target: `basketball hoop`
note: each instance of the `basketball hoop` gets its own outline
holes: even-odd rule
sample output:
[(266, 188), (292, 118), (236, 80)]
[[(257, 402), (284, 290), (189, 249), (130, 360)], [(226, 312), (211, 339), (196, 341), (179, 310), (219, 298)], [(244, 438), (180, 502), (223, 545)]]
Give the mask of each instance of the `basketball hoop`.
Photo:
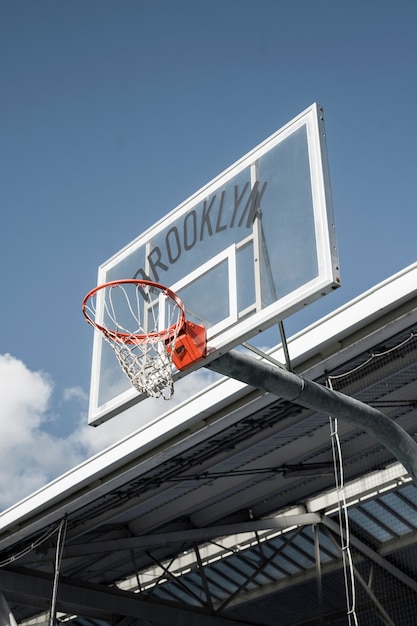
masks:
[(138, 392), (154, 397), (172, 398), (173, 392), (173, 364), (181, 371), (206, 355), (206, 339), (204, 327), (185, 320), (185, 307), (181, 300), (173, 291), (153, 281), (134, 279), (122, 279), (97, 286), (86, 295), (82, 303), (82, 311), (87, 321), (111, 346), (122, 369)]

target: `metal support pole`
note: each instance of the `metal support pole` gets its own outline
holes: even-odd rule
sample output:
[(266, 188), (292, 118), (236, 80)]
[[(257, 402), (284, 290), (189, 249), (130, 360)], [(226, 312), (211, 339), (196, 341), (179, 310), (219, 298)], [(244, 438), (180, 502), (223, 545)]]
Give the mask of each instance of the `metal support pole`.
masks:
[(315, 411), (353, 422), (370, 434), (387, 448), (405, 468), (417, 485), (417, 443), (397, 424), (388, 417), (376, 409), (334, 390), (329, 389), (314, 382), (303, 378), (293, 373), (256, 359), (240, 352), (233, 350), (208, 363), (207, 367), (223, 375), (234, 378), (252, 387), (264, 390), (286, 400)]
[(49, 626), (54, 626), (57, 622), (56, 615), (56, 611), (58, 588), (58, 584), (60, 573), (60, 569), (63, 552), (64, 547), (67, 523), (66, 519), (61, 521), (58, 532), (54, 568), (54, 576), (51, 606), (49, 618)]
[(287, 370), (292, 371), (292, 368), (291, 363), (286, 335), (283, 322), (279, 320), (278, 324), (281, 338), (283, 352), (284, 352), (285, 359)]
[(354, 574), (358, 581), (361, 585), (364, 590), (368, 595), (374, 604), (385, 626), (397, 626), (393, 621), (380, 602), (371, 588), (362, 577), (359, 573), (355, 567), (354, 569)]
[(193, 544), (195, 554), (202, 583), (206, 597), (206, 602), (208, 607), (211, 612), (213, 612), (213, 604), (209, 586), (206, 575), (199, 548), (198, 543)]
[(319, 538), (319, 528), (316, 523), (313, 527), (314, 541), (315, 551), (316, 571), (316, 575), (318, 596), (319, 622), (320, 626), (324, 626), (324, 615), (323, 592), (322, 583), (321, 560)]

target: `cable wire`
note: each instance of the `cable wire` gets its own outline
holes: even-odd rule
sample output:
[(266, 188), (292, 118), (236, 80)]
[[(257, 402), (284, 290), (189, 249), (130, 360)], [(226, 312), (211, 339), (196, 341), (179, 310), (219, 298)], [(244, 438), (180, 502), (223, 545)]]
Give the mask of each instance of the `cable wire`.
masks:
[[(358, 626), (358, 620), (356, 612), (356, 596), (354, 572), (352, 557), (350, 546), (350, 534), (348, 513), (344, 489), (344, 473), (343, 460), (340, 440), (338, 430), (338, 419), (329, 415), (330, 425), (332, 449), (337, 497), (338, 499), (338, 508), (342, 555), (348, 622), (349, 626)], [(331, 379), (328, 379), (328, 386), (332, 389)]]

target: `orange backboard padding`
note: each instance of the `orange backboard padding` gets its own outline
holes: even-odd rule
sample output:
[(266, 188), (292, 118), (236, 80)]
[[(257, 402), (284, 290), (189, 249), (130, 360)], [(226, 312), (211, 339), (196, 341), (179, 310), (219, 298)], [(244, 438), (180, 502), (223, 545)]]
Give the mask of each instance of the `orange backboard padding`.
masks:
[(184, 326), (177, 339), (173, 353), (173, 363), (178, 370), (184, 370), (192, 364), (206, 356), (206, 332), (205, 327), (186, 321)]

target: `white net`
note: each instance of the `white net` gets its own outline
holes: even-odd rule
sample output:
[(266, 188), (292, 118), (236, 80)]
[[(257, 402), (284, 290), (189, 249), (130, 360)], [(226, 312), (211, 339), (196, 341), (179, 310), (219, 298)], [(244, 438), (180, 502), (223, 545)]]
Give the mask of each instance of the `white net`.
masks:
[(93, 290), (84, 300), (83, 311), (88, 322), (99, 331), (112, 348), (122, 369), (138, 392), (145, 393), (149, 396), (169, 399), (173, 394), (172, 355), (178, 335), (184, 323), (184, 313), (181, 301), (168, 290), (155, 284), (132, 280), (127, 280), (114, 283), (109, 283)]

